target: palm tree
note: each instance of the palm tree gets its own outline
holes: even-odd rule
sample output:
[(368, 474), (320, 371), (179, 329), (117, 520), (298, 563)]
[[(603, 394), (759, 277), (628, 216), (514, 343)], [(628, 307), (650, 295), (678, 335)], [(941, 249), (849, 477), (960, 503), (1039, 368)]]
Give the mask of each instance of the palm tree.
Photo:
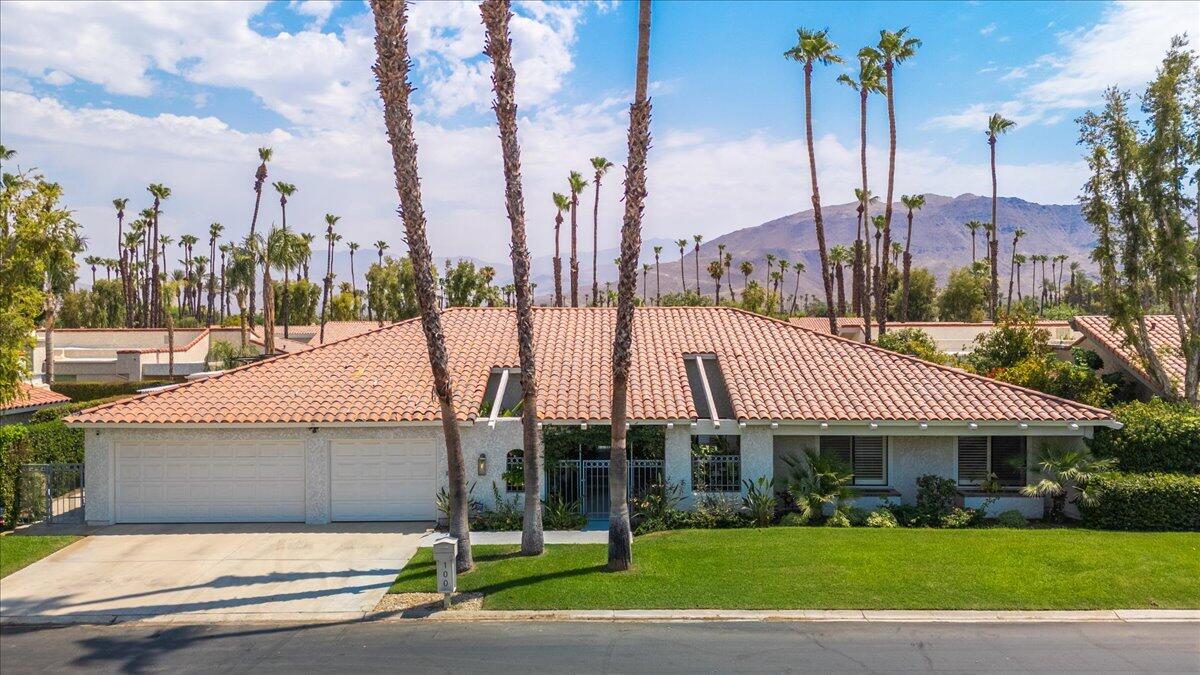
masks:
[(227, 258), (233, 247), (233, 244), (222, 244), (217, 247), (220, 254), (220, 279), (218, 323), (223, 323), (227, 315), (228, 309), (227, 274)]
[(421, 313), (421, 323), (425, 334), (435, 393), (439, 401), (441, 422), (446, 445), (449, 494), (449, 534), (458, 540), (456, 567), (460, 572), (469, 571), (473, 566), (468, 519), (468, 492), (449, 363), (437, 302), (437, 286), (434, 280), (432, 254), (427, 240), (425, 214), (422, 206), (412, 112), (410, 106), (409, 59), (406, 31), (406, 3), (372, 0), (376, 29), (375, 45), (378, 57), (374, 67), (384, 108), (384, 115), (392, 156), (403, 224), (413, 266), (416, 294)]
[[(886, 217), (882, 214), (878, 214), (872, 218), (872, 225), (875, 231), (873, 278), (874, 285), (873, 290), (877, 305), (886, 295), (886, 288), (888, 281), (882, 274), (881, 268), (886, 262), (886, 252), (881, 251), (881, 243), (886, 225)], [(883, 335), (883, 324), (880, 324), (880, 335)], [(878, 306), (876, 319), (878, 319)], [(883, 311), (886, 312), (886, 306)]]
[(1018, 227), (1014, 232), (1012, 247), (1012, 254), (1013, 258), (1010, 261), (1010, 274), (1007, 299), (1006, 304), (1006, 313), (1010, 313), (1012, 302), (1014, 278), (1016, 274), (1016, 266), (1015, 257), (1017, 254), (1017, 249), (1020, 239), (1026, 235), (1026, 231)]
[(750, 276), (754, 270), (753, 263), (750, 261), (742, 261), (739, 266), (739, 270), (742, 274), (744, 279), (743, 284), (743, 290), (745, 293), (745, 289), (748, 285)]
[[(272, 159), (273, 152), (271, 148), (259, 147), (258, 154), (261, 163), (256, 170), (254, 183), (255, 199), (249, 235), (252, 239), (256, 234), (256, 227), (263, 187), (268, 175), (267, 170), (267, 162)], [(249, 320), (250, 328), (253, 328), (256, 310), (256, 294), (252, 277), (252, 286), (249, 291)]]
[[(859, 54), (873, 58), (883, 66), (886, 82), (886, 96), (889, 126), (889, 157), (888, 180), (885, 209), (884, 240), (884, 251), (890, 248), (890, 227), (892, 219), (895, 170), (896, 142), (894, 67), (914, 56), (921, 43), (919, 39), (908, 37), (908, 27), (895, 31), (880, 30), (880, 39), (876, 47), (862, 49)], [(886, 256), (881, 263), (884, 282), (876, 284), (880, 294), (876, 299), (880, 334), (886, 333), (886, 304), (884, 296), (888, 271)]]
[(552, 199), (556, 209), (554, 232), (555, 232), (555, 252), (553, 262), (553, 271), (555, 287), (555, 296), (554, 305), (560, 307), (564, 306), (564, 297), (562, 275), (562, 261), (560, 243), (560, 233), (563, 220), (563, 213), (570, 209), (571, 201), (568, 196), (556, 192), (552, 194)]
[(732, 253), (724, 252), (722, 261), (725, 271), (727, 285), (731, 301), (736, 303), (736, 297), (732, 283), (732, 275), (731, 271), (732, 261)]
[(790, 266), (790, 262), (782, 258), (779, 262), (779, 268), (778, 277), (775, 284), (776, 293), (779, 295), (779, 310), (781, 314), (784, 310), (783, 303), (782, 283), (787, 270)]
[(900, 313), (902, 321), (908, 321), (910, 271), (912, 258), (910, 251), (913, 225), (914, 211), (922, 209), (926, 198), (922, 195), (902, 195), (901, 200), (907, 211), (907, 230), (906, 239), (903, 250), (902, 292)]
[(131, 328), (133, 324), (132, 288), (129, 277), (128, 263), (123, 226), (125, 212), (128, 202), (128, 198), (115, 198), (111, 201), (117, 215), (118, 227), (117, 240), (119, 263), (119, 274), (122, 286), (122, 291), (125, 307), (125, 328)]
[(247, 345), (248, 319), (248, 297), (255, 285), (254, 279), (256, 267), (252, 251), (247, 247), (240, 247), (230, 244), (230, 259), (226, 273), (228, 285), (236, 297), (239, 313), (239, 327), (241, 348), (245, 349)]
[[(496, 97), (494, 106), (500, 134), (506, 190), (506, 205), (511, 227), (511, 253), (517, 309), (517, 334), (521, 369), (524, 490), (524, 513), (521, 550), (524, 555), (540, 555), (544, 549), (541, 502), (541, 485), (543, 470), (543, 460), (538, 422), (536, 368), (534, 341), (533, 297), (530, 282), (530, 257), (527, 245), (515, 98), (515, 71), (512, 64), (509, 22), (511, 15), (509, 0), (485, 0), (480, 7), (487, 34), (485, 51), (494, 63), (493, 86)], [(597, 209), (601, 175), (612, 165), (602, 158), (592, 158), (595, 170)], [(597, 292), (595, 250), (594, 245), (593, 272), (593, 303)], [(594, 210), (594, 220), (599, 212)]]
[(1015, 267), (1016, 286), (1016, 290), (1018, 302), (1022, 301), (1021, 278), (1021, 267), (1026, 263), (1027, 259), (1024, 254), (1015, 253), (1013, 256), (1013, 263)]
[(215, 222), (210, 224), (209, 230), (210, 238), (210, 268), (207, 303), (207, 322), (212, 325), (215, 309), (216, 272), (215, 268), (217, 253), (217, 240), (220, 236), (224, 228), (220, 223)]
[(661, 301), (661, 287), (660, 264), (660, 258), (663, 250), (663, 246), (657, 245), (653, 247), (655, 260), (656, 286), (656, 305)]
[(1086, 447), (1069, 447), (1064, 445), (1047, 443), (1041, 450), (1037, 461), (1038, 471), (1042, 478), (1035, 484), (1022, 487), (1021, 494), (1028, 496), (1049, 497), (1051, 501), (1049, 520), (1056, 522), (1062, 521), (1069, 494), (1074, 493), (1075, 497), (1068, 502), (1092, 504), (1095, 498), (1087, 492), (1088, 484), (1099, 474), (1112, 469), (1116, 462), (1114, 459), (1096, 459)]
[(1054, 256), (1054, 260), (1057, 264), (1056, 292), (1055, 303), (1062, 303), (1062, 277), (1068, 256), (1065, 254), (1059, 254)]
[(96, 271), (102, 260), (99, 256), (89, 255), (84, 258), (84, 264), (90, 267), (92, 276), (92, 287), (94, 288), (96, 281)]
[(720, 300), (721, 280), (724, 271), (724, 267), (721, 260), (711, 260), (707, 267), (708, 275), (715, 281), (715, 304), (720, 306)]
[(577, 247), (578, 233), (577, 212), (580, 193), (587, 186), (587, 182), (578, 171), (570, 171), (568, 178), (568, 183), (570, 198), (571, 235), (570, 281), (571, 299), (571, 307), (579, 307), (579, 264)]
[(684, 259), (685, 253), (688, 243), (686, 239), (678, 239), (675, 243), (679, 249), (680, 255), (681, 281), (681, 293), (686, 294), (687, 289), (685, 276), (684, 273), (685, 268), (684, 263)]
[(624, 197), (625, 209), (622, 230), (616, 321), (613, 354), (611, 417), (611, 451), (609, 468), (610, 518), (607, 568), (611, 571), (629, 570), (632, 565), (632, 536), (627, 495), (628, 472), (626, 455), (628, 382), (630, 370), (637, 260), (640, 250), (641, 222), (646, 194), (646, 159), (650, 143), (650, 128), (651, 106), (647, 92), (651, 11), (650, 0), (640, 0), (636, 70), (635, 99), (631, 106)]
[(323, 281), (322, 302), (320, 322), (320, 342), (324, 344), (324, 329), (327, 318), (327, 306), (332, 297), (333, 269), (333, 259), (334, 244), (338, 236), (334, 232), (334, 227), (341, 217), (326, 213), (325, 220), (327, 227), (325, 238), (326, 242), (327, 261), (326, 270)]
[(835, 271), (838, 298), (837, 309), (839, 316), (844, 316), (846, 313), (846, 298), (844, 284), (844, 280), (843, 265), (851, 259), (849, 249), (843, 245), (835, 245), (830, 252), (830, 259)]
[(648, 274), (651, 268), (650, 263), (643, 263), (642, 269), (643, 273), (642, 288), (643, 302), (643, 306), (647, 306), (647, 300)]
[(998, 136), (1006, 133), (1014, 127), (1016, 123), (1003, 117), (1000, 113), (995, 113), (989, 118), (988, 127), (985, 131), (990, 152), (990, 158), (992, 185), (992, 197), (991, 222), (993, 226), (992, 237), (989, 243), (989, 253), (991, 268), (991, 318), (995, 319), (997, 306), (998, 282), (998, 240), (997, 201), (996, 144)]
[(869, 266), (864, 270), (867, 253), (863, 241), (866, 231), (866, 225), (869, 221), (868, 204), (870, 196), (867, 171), (867, 104), (869, 95), (884, 93), (883, 79), (884, 74), (877, 60), (869, 52), (859, 54), (859, 72), (857, 80), (851, 79), (847, 74), (840, 75), (837, 81), (850, 87), (858, 92), (860, 101), (860, 154), (861, 188), (855, 190), (858, 216), (858, 227), (854, 252), (854, 271), (852, 275), (852, 282), (854, 287), (852, 303), (855, 311), (860, 311), (865, 320), (866, 340), (870, 342), (870, 316), (869, 305), (864, 307), (862, 303), (870, 301), (862, 292), (862, 288), (871, 286), (867, 277)]
[(183, 250), (184, 258), (181, 262), (185, 271), (185, 281), (182, 285), (184, 296), (183, 300), (179, 306), (181, 313), (186, 308), (191, 308), (191, 296), (194, 291), (195, 283), (192, 277), (192, 254), (194, 245), (200, 241), (195, 235), (185, 234), (180, 236), (178, 246)]
[[(161, 202), (170, 197), (172, 190), (161, 184), (150, 184), (147, 189), (153, 197), (152, 216), (152, 241), (158, 240), (160, 236), (159, 231), (159, 218), (161, 211)], [(160, 295), (161, 294), (158, 258), (154, 257), (151, 267), (152, 280), (151, 285), (151, 300), (154, 316), (150, 318), (153, 326), (160, 325), (161, 316), (156, 316), (161, 314)]]
[(701, 296), (700, 279), (700, 248), (703, 237), (702, 235), (696, 234), (693, 238), (695, 245), (694, 251), (695, 255), (695, 259), (694, 260), (696, 269), (697, 289), (697, 295)]
[(972, 254), (972, 264), (976, 261), (977, 257), (976, 252), (976, 236), (977, 230), (984, 224), (977, 220), (971, 220), (964, 224), (966, 228), (970, 230), (971, 234)]
[(872, 197), (869, 190), (854, 189), (857, 205), (858, 225), (856, 229), (856, 265), (860, 267), (858, 285), (853, 302), (855, 309), (863, 319), (865, 340), (871, 342), (872, 298), (872, 272), (870, 234), (868, 230), (870, 226), (869, 207)]
[(598, 208), (601, 183), (604, 175), (615, 165), (601, 155), (590, 159), (591, 164), (594, 171), (594, 183), (595, 192), (593, 214), (593, 253), (592, 288), (593, 304), (599, 304), (594, 300), (598, 297), (599, 291), (597, 276), (598, 239)]
[(765, 255), (766, 269), (764, 275), (764, 288), (770, 289), (770, 281), (776, 258), (774, 254), (769, 253)]
[(804, 28), (797, 29), (798, 41), (794, 47), (785, 52), (786, 57), (804, 64), (806, 137), (812, 192), (811, 198), (814, 210), (814, 221), (821, 264), (821, 275), (825, 293), (827, 313), (831, 334), (838, 335), (836, 314), (832, 311), (833, 303), (833, 289), (829, 271), (828, 251), (826, 245), (817, 174), (812, 123), (812, 96), (811, 85), (813, 66), (816, 61), (824, 65), (843, 62), (835, 52), (838, 46), (828, 39), (828, 30), (814, 31)]
[(797, 307), (797, 300), (801, 276), (806, 270), (806, 266), (802, 261), (795, 263), (796, 279), (794, 290), (791, 303), (790, 311), (794, 313)]

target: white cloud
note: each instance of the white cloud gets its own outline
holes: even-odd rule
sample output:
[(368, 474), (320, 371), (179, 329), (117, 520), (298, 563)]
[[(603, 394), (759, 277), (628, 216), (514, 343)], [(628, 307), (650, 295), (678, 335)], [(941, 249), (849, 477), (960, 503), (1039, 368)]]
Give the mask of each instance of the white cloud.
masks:
[(1027, 86), (1016, 100), (997, 103), (977, 103), (960, 112), (941, 116), (930, 121), (926, 128), (956, 129), (976, 127), (979, 110), (998, 111), (1018, 121), (1050, 123), (1062, 119), (1062, 111), (1077, 109), (1096, 104), (1100, 94), (1106, 87), (1114, 85), (1124, 88), (1141, 88), (1153, 75), (1168, 47), (1171, 35), (1190, 31), (1194, 34), (1200, 22), (1200, 2), (1121, 2), (1108, 9), (1096, 25), (1060, 36), (1061, 52), (1041, 56), (1030, 65), (1015, 68), (1002, 78), (1008, 80), (1022, 78), (1034, 71), (1050, 71), (1046, 75)]
[(980, 29), (979, 34), (983, 36), (989, 35), (995, 31), (997, 27), (995, 23), (993, 22)]
[(313, 21), (310, 28), (319, 30), (324, 26), (335, 8), (335, 3), (331, 0), (291, 0), (289, 7), (299, 14), (312, 17)]
[(1027, 78), (1029, 74), (1028, 69), (1023, 67), (1014, 67), (999, 78), (999, 81), (1008, 81)]
[(72, 83), (76, 80), (68, 74), (60, 70), (53, 70), (48, 73), (42, 78), (45, 82), (54, 86), (64, 86)]

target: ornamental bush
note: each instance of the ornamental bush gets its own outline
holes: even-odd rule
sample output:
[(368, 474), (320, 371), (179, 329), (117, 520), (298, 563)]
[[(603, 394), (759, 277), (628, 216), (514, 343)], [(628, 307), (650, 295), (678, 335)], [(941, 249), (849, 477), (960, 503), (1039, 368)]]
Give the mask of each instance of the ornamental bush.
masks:
[(1089, 483), (1088, 492), (1091, 499), (1086, 502), (1080, 499), (1079, 508), (1084, 524), (1103, 529), (1132, 530), (1181, 530), (1200, 531), (1200, 476), (1162, 473), (1154, 474), (1108, 473), (1096, 477)]
[(1028, 521), (1024, 515), (1017, 509), (1009, 509), (999, 514), (996, 520), (996, 524), (1002, 527), (1011, 528), (1024, 528), (1028, 527)]
[(898, 523), (894, 514), (888, 509), (881, 508), (870, 513), (866, 520), (866, 526), (873, 528), (894, 528), (898, 527)]
[(83, 402), (123, 395), (130, 396), (143, 389), (163, 386), (176, 383), (171, 380), (143, 380), (132, 382), (56, 382), (50, 387), (54, 391), (67, 396), (76, 402)]
[(4, 513), (6, 527), (12, 527), (14, 523), (16, 486), (20, 464), (28, 462), (31, 448), (28, 442), (28, 433), (26, 425), (13, 425), (0, 426), (0, 511)]
[(840, 510), (837, 510), (825, 520), (824, 526), (831, 527), (847, 528), (851, 527), (851, 522), (846, 513)]
[(1119, 430), (1097, 429), (1090, 448), (1097, 457), (1117, 458), (1121, 471), (1200, 474), (1200, 410), (1181, 403), (1171, 403), (1155, 399), (1150, 402), (1132, 402), (1114, 408), (1114, 415), (1125, 427)]
[(926, 332), (918, 328), (901, 328), (903, 329), (891, 330), (877, 338), (876, 345), (887, 350), (911, 356), (936, 363), (946, 363), (946, 355), (939, 351), (935, 340)]

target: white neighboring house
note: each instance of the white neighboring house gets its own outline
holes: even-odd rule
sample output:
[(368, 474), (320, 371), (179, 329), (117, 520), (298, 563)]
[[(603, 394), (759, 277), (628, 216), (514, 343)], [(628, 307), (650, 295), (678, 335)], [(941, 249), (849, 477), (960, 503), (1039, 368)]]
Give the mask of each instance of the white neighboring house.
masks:
[[(665, 440), (644, 461), (666, 481), (681, 484), (688, 503), (705, 494), (743, 495), (746, 480), (784, 478), (788, 459), (807, 449), (836, 455), (852, 468), (859, 501), (868, 506), (883, 498), (913, 501), (918, 476), (931, 473), (958, 480), (968, 505), (984, 501), (975, 487), (993, 472), (1005, 487), (992, 512), (1015, 507), (1033, 518), (1042, 515), (1042, 500), (1018, 496), (1017, 489), (1037, 479), (1033, 461), (1046, 443), (1078, 444), (1097, 427), (1118, 427), (1110, 412), (730, 308), (646, 307), (635, 310), (629, 401), (630, 424), (658, 426)], [(412, 320), (75, 414), (66, 422), (86, 431), (87, 519), (89, 523), (266, 521), (435, 520), (435, 493), (446, 484), (445, 450), (421, 324)], [(512, 408), (520, 398), (514, 310), (506, 308), (453, 308), (442, 314), (454, 384), (456, 416), (474, 497), (485, 503), (509, 488), (504, 475), (522, 446), (520, 423)], [(534, 314), (542, 428), (604, 425), (609, 415), (614, 308), (536, 308)], [(580, 461), (566, 481), (589, 513), (588, 461), (580, 447)]]
[[(890, 331), (908, 328), (920, 329), (932, 338), (941, 352), (956, 355), (966, 354), (974, 349), (976, 338), (995, 328), (992, 322), (956, 322), (924, 321), (902, 322), (891, 321), (886, 325)], [(1049, 335), (1048, 344), (1064, 358), (1069, 358), (1068, 351), (1083, 335), (1067, 321), (1042, 320), (1036, 322), (1036, 326), (1047, 331)], [(865, 342), (865, 332), (863, 319), (859, 317), (839, 317), (838, 322), (840, 336), (860, 342)], [(821, 317), (792, 317), (789, 322), (820, 332), (829, 333), (828, 320)]]

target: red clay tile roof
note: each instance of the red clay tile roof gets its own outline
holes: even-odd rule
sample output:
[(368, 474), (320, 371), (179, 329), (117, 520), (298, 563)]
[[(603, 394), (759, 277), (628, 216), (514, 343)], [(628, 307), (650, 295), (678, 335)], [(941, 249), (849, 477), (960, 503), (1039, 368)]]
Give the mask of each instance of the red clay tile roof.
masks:
[[(1110, 421), (1109, 412), (836, 337), (819, 334), (773, 319), (730, 308), (637, 308), (635, 316), (629, 410), (631, 420), (683, 420), (697, 417), (684, 366), (684, 354), (715, 353), (737, 418), (749, 420)], [(420, 322), (411, 320), (301, 352), (270, 359), (203, 380), (94, 408), (68, 419), (78, 423), (289, 423), (412, 422), (439, 420)], [(541, 418), (550, 421), (605, 420), (609, 415), (614, 308), (539, 308), (534, 311)], [(455, 388), (457, 418), (475, 420), (493, 367), (518, 367), (514, 311), (507, 308), (454, 308), (442, 315)]]
[[(788, 323), (825, 334), (830, 334), (828, 320), (826, 317), (792, 317), (788, 318)], [(864, 320), (860, 317), (840, 317), (837, 319), (839, 331), (847, 327), (852, 327), (860, 329), (864, 329)]]
[[(1086, 337), (1090, 338), (1114, 356), (1147, 385), (1153, 388), (1152, 381), (1143, 367), (1141, 359), (1133, 347), (1124, 345), (1124, 336), (1120, 331), (1113, 329), (1108, 315), (1075, 316), (1071, 321), (1072, 326)], [(1147, 315), (1147, 327), (1153, 349), (1160, 357), (1167, 374), (1181, 390), (1185, 377), (1186, 363), (1180, 348), (1181, 337), (1174, 315)]]
[(53, 391), (46, 387), (33, 385), (25, 383), (18, 383), (18, 391), (15, 398), (5, 403), (0, 403), (0, 411), (16, 410), (70, 402), (71, 398)]
[[(325, 325), (325, 336), (324, 343), (336, 342), (346, 338), (362, 334), (380, 327), (379, 322), (367, 321), (327, 321)], [(315, 329), (313, 337), (306, 342), (310, 345), (317, 345), (322, 344), (319, 325), (312, 327)], [(277, 331), (277, 335), (281, 335), (281, 331)]]

